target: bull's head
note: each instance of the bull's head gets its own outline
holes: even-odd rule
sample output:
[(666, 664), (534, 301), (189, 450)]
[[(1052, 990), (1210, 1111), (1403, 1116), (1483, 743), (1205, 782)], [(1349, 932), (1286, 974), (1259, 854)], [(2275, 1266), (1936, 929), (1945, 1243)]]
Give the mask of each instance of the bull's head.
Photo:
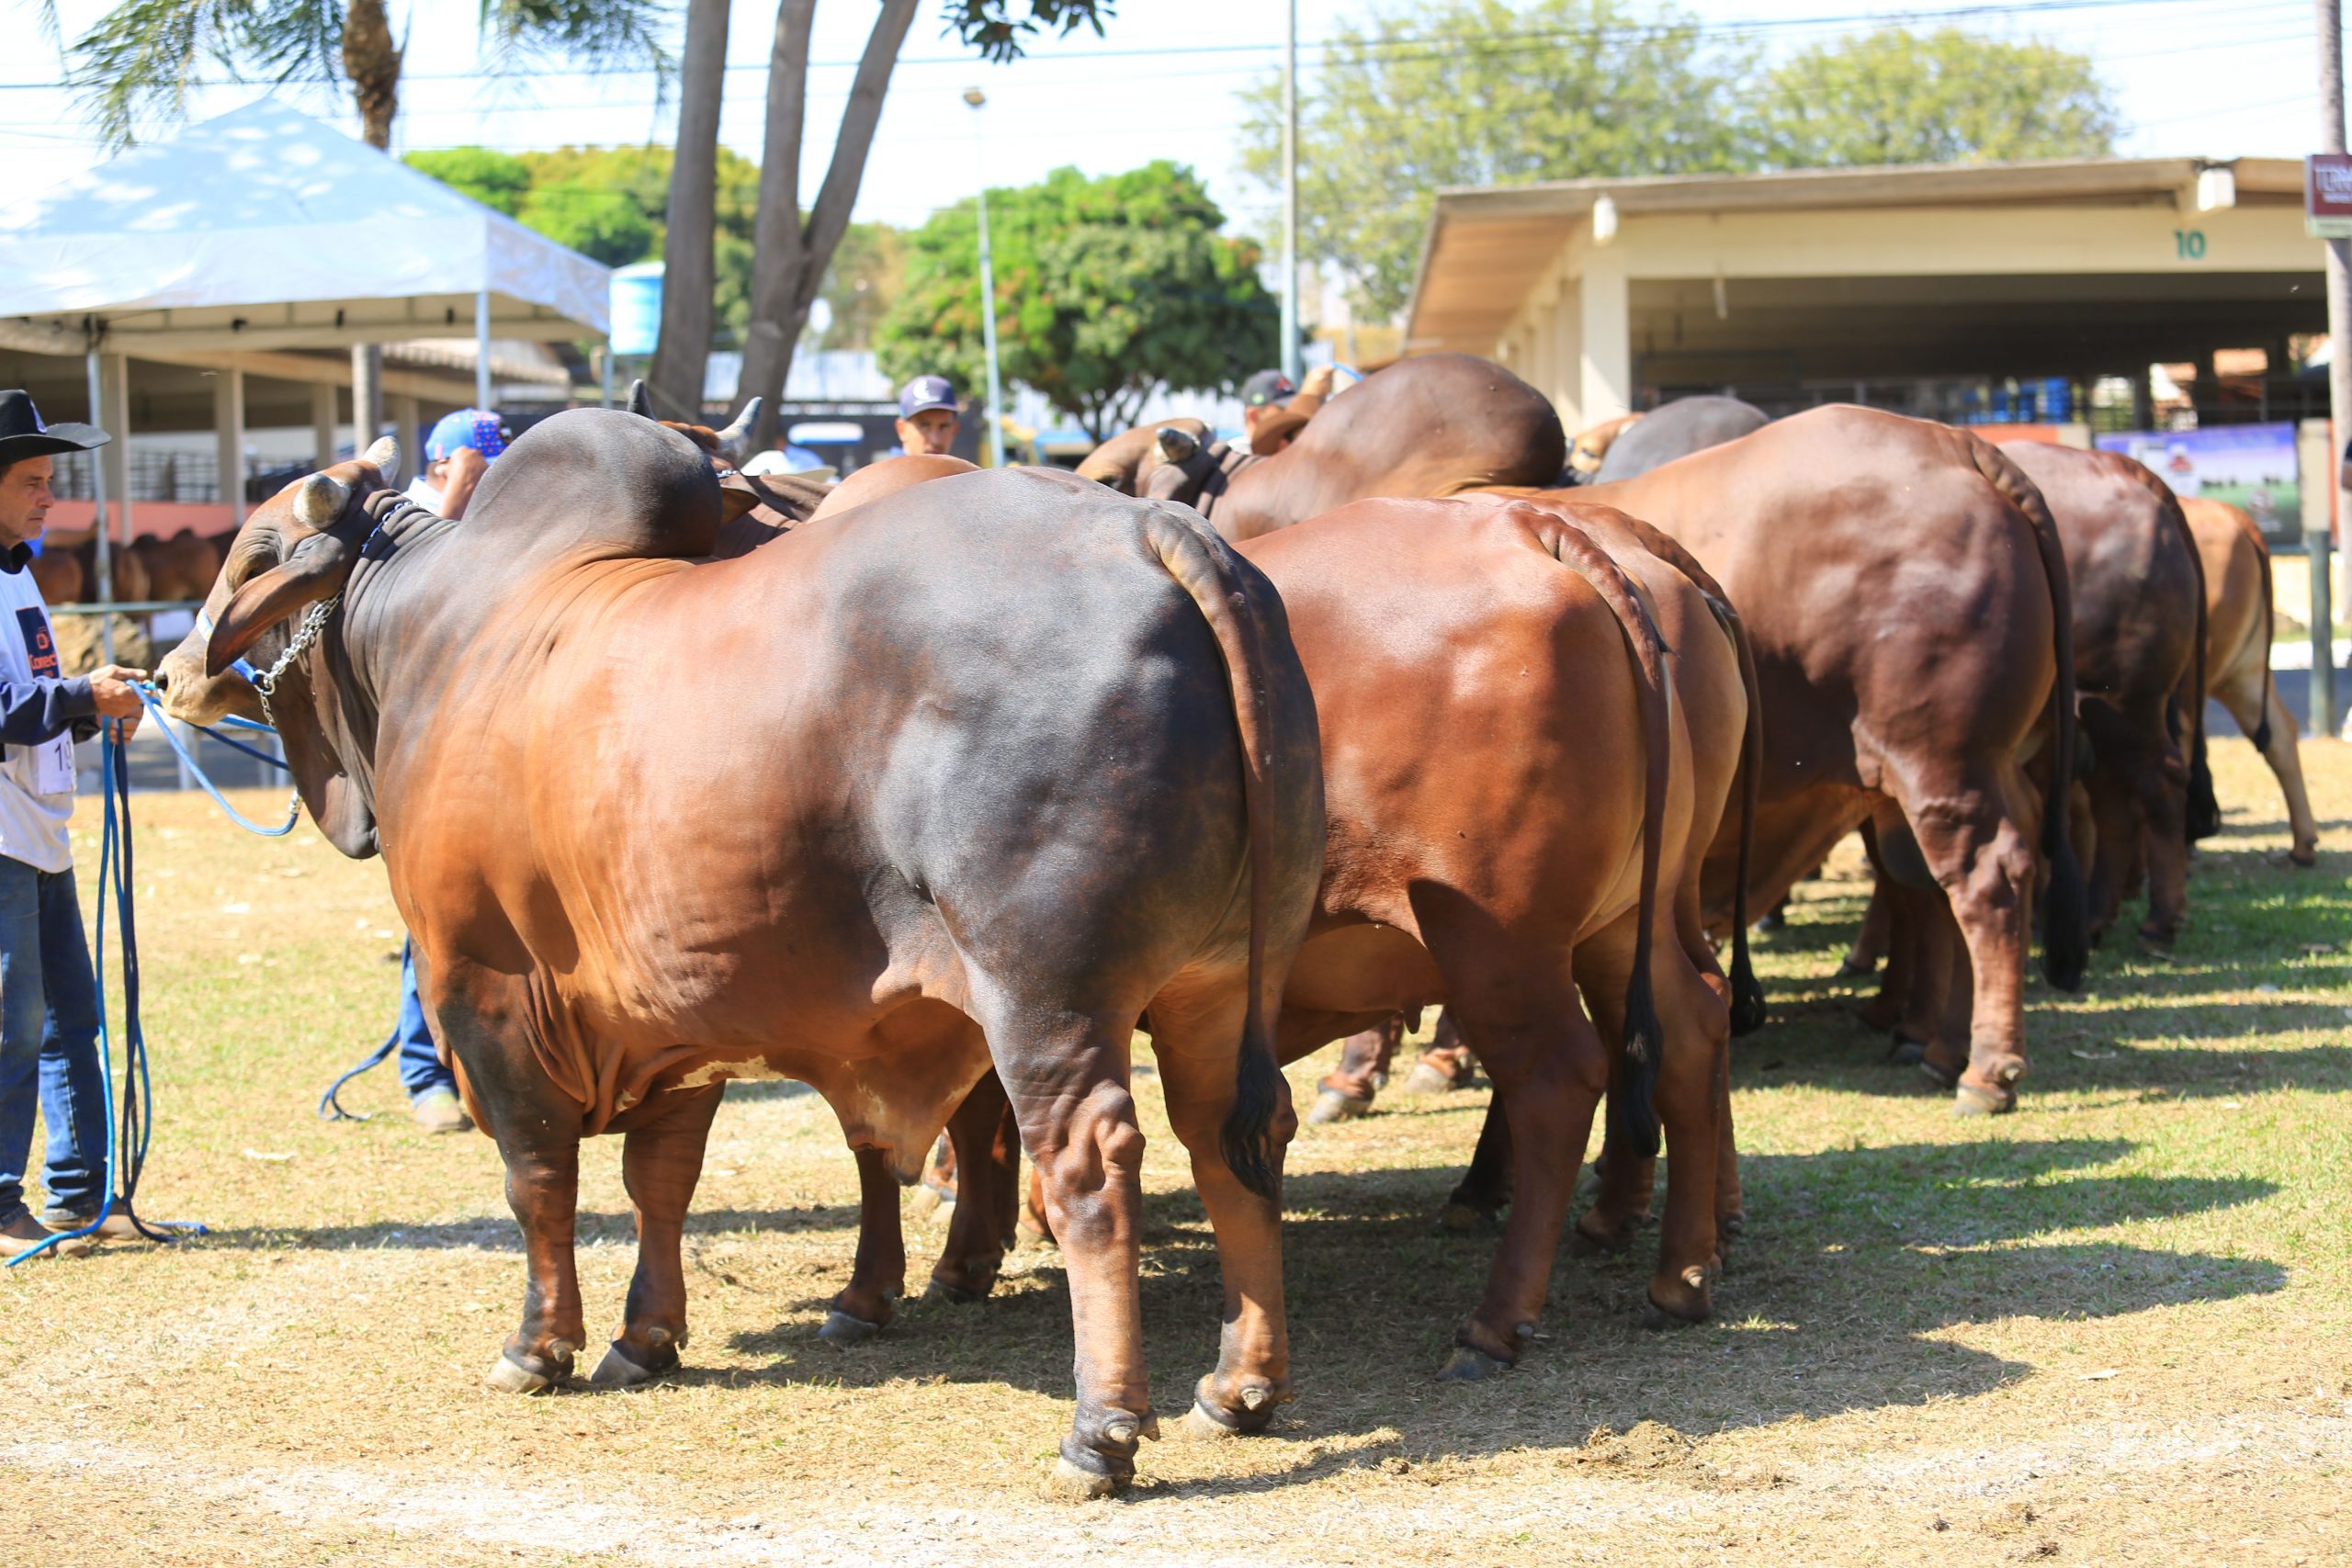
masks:
[[(232, 714), (257, 720), (265, 716), (253, 672), (276, 663), (308, 609), (344, 590), (375, 523), (362, 503), (389, 487), (385, 476), (398, 468), (399, 445), (385, 436), (360, 457), (290, 484), (255, 510), (238, 531), (209, 593), (195, 630), (159, 662), (155, 678), (168, 716), (206, 725)], [(273, 705), (297, 784), (323, 830), (348, 853), (372, 852), (372, 821), (349, 783), (301, 660), (291, 666)]]
[(1206, 514), (1226, 488), (1230, 470), (1238, 465), (1238, 457), (1223, 443), (1204, 444), (1182, 428), (1168, 425), (1157, 431), (1156, 448), (1161, 462), (1143, 478), (1139, 491), (1148, 498), (1173, 501), (1193, 506)]

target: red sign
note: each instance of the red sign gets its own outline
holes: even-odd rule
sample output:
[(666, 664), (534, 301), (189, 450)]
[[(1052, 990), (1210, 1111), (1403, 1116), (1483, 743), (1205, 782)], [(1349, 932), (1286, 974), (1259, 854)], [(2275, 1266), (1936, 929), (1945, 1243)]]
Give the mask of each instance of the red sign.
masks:
[(2308, 231), (2317, 238), (2352, 238), (2352, 154), (2318, 154), (2306, 157), (2306, 215)]

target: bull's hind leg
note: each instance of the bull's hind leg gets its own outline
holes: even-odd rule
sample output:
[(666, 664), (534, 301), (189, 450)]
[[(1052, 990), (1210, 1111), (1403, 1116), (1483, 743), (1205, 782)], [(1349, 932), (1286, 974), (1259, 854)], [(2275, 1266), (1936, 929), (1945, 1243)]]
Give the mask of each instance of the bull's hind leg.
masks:
[(1487, 1069), (1508, 1123), (1513, 1172), (1512, 1199), (1483, 1300), (1456, 1335), (1457, 1349), (1441, 1375), (1452, 1379), (1476, 1378), (1516, 1361), (1541, 1314), (1596, 1105), (1608, 1082), (1607, 1058), (1601, 1042), (1577, 999), (1564, 955), (1494, 953), (1442, 954), (1458, 1018), (1469, 1043)]
[[(1964, 776), (1906, 790), (1903, 808), (1927, 863), (1942, 887), (1967, 950), (1970, 987), (1967, 995), (1968, 1064), (1956, 1087), (1958, 1108), (1964, 1112), (2005, 1111), (2015, 1107), (2015, 1084), (2025, 1073), (2023, 994), (2037, 860), (2030, 841), (2007, 811), (1999, 780)], [(1958, 1024), (1958, 997), (1945, 1015)]]
[(2315, 864), (2317, 830), (2300, 765), (2298, 726), (2272, 683), (2256, 669), (2233, 677), (2214, 693), (2245, 736), (2252, 738), (2267, 723), (2267, 744), (2262, 752), (2281, 788), (2289, 816), (2291, 838), (2289, 857), (2292, 863), (2306, 867)]
[(621, 1329), (591, 1379), (601, 1387), (633, 1387), (674, 1371), (686, 1338), (686, 1293), (681, 1256), (683, 1225), (702, 1168), (707, 1134), (723, 1094), (723, 1083), (699, 1090), (667, 1092), (656, 1116), (629, 1129), (624, 1137), (623, 1177), (635, 1211), (639, 1256)]
[(1053, 1475), (1053, 1489), (1067, 1495), (1106, 1495), (1131, 1483), (1139, 1438), (1157, 1432), (1142, 1343), (1139, 1282), (1143, 1138), (1128, 1087), (1128, 1048), (1136, 1016), (1093, 1017), (992, 999), (983, 1023), (996, 1065), (1043, 1182), (1047, 1219), (1064, 1256), (1076, 1347), (1077, 1410)]
[[(1174, 998), (1165, 992), (1152, 1001), (1153, 1039), (1172, 1129), (1189, 1154), (1194, 1181), (1215, 1233), (1225, 1301), (1216, 1370), (1201, 1379), (1182, 1428), (1190, 1436), (1261, 1432), (1291, 1395), (1281, 1248), (1279, 1186), (1267, 1197), (1250, 1190), (1229, 1167), (1223, 1147), (1223, 1129), (1237, 1100), (1237, 1049), (1242, 1038), (1246, 998), (1238, 984)], [(1278, 1184), (1283, 1153), (1296, 1125), (1284, 1088), (1265, 1137), (1270, 1162)]]

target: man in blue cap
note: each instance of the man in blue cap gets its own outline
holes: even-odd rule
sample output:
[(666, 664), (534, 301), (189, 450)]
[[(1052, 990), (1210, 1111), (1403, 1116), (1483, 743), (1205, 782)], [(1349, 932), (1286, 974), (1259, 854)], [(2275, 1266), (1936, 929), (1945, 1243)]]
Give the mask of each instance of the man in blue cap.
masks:
[(487, 410), (468, 408), (450, 412), (436, 423), (424, 441), (425, 464), (408, 488), (407, 495), (443, 517), (460, 519), (489, 463), (503, 452), (508, 437), (497, 413)]
[[(487, 468), (504, 449), (508, 437), (496, 412), (469, 407), (445, 416), (434, 425), (424, 443), (425, 466), (407, 489), (407, 495), (444, 517), (459, 519)], [(410, 1098), (412, 1115), (419, 1126), (434, 1134), (458, 1134), (472, 1127), (458, 1094), (453, 1073), (440, 1059), (418, 994), (412, 943), (403, 943), (400, 1015), (386, 1047), (397, 1050), (400, 1077)]]
[[(49, 1242), (52, 1231), (83, 1231), (104, 1208), (107, 1132), (96, 1040), (99, 1003), (74, 881), (68, 826), (75, 797), (74, 741), (95, 734), (99, 719), (117, 720), (127, 739), (143, 710), (136, 684), (146, 672), (108, 665), (85, 677), (64, 678), (42, 596), (27, 567), (51, 510), (53, 457), (106, 445), (108, 434), (86, 423), (44, 423), (28, 392), (0, 390), (0, 1257), (14, 1258)], [(23, 1186), (37, 1109), (46, 1127), (45, 1212), (38, 1221), (26, 1206)], [(117, 1213), (95, 1233), (99, 1240), (138, 1235), (130, 1215)], [(51, 1256), (88, 1252), (91, 1239), (77, 1237), (53, 1247)]]
[(909, 455), (950, 455), (958, 429), (961, 415), (953, 385), (944, 376), (928, 375), (912, 378), (899, 393), (899, 414), (895, 426), (903, 452)]

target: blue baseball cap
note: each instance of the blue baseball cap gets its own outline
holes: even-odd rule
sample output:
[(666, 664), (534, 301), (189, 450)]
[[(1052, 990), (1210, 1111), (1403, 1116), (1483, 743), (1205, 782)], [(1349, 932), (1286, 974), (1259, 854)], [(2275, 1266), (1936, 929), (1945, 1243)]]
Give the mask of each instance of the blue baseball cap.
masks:
[(959, 412), (955, 389), (949, 380), (941, 375), (918, 376), (909, 381), (901, 390), (899, 399), (901, 418), (911, 418), (918, 413), (935, 409), (943, 409), (952, 412)]
[(505, 449), (506, 436), (498, 414), (491, 411), (469, 407), (449, 413), (437, 422), (424, 442), (427, 461), (444, 460), (461, 448), (469, 447), (479, 452), (486, 461), (496, 458)]

